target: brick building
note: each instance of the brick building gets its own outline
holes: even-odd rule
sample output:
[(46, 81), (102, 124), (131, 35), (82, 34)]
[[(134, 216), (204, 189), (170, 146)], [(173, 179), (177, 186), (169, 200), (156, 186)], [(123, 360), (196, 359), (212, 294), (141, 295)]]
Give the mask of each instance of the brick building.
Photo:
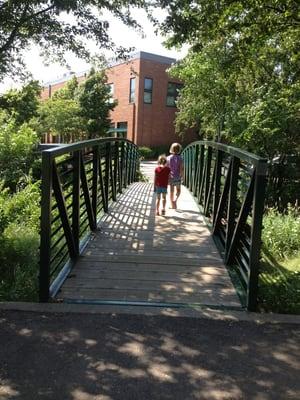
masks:
[[(117, 100), (118, 104), (111, 113), (111, 126), (110, 135), (115, 135), (124, 136), (131, 140), (140, 146), (147, 146), (151, 147), (167, 145), (172, 142), (181, 140), (175, 135), (174, 122), (175, 116), (177, 109), (175, 103), (178, 91), (182, 85), (179, 81), (170, 77), (166, 71), (176, 60), (171, 58), (166, 57), (144, 52), (137, 52), (131, 56), (129, 61), (115, 64), (108, 68), (106, 72), (108, 85), (110, 85), (112, 97)], [(64, 85), (65, 80), (55, 83), (44, 88), (42, 95), (43, 100), (49, 97), (53, 93)], [(196, 137), (195, 133), (191, 132), (185, 136), (185, 142), (193, 141)], [(83, 80), (84, 76), (78, 77), (79, 82)]]

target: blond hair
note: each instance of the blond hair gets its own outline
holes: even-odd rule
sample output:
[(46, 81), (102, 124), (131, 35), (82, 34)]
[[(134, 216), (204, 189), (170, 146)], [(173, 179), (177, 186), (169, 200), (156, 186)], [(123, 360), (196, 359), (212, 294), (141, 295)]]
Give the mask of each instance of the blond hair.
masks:
[(164, 154), (159, 156), (157, 161), (159, 165), (166, 165), (167, 163), (167, 159), (165, 155)]
[(169, 152), (172, 154), (179, 154), (181, 152), (182, 146), (178, 143), (173, 143), (170, 148)]

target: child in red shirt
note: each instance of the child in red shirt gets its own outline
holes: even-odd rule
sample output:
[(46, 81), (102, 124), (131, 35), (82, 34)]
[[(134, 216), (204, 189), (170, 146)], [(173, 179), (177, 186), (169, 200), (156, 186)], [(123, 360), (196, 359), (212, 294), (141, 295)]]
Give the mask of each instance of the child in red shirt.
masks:
[(165, 215), (166, 201), (167, 190), (170, 171), (170, 169), (167, 165), (167, 159), (164, 154), (158, 157), (158, 166), (155, 170), (154, 187), (157, 197), (156, 204), (156, 215), (161, 215), (159, 214), (160, 202), (162, 196), (162, 212), (161, 210), (162, 215)]

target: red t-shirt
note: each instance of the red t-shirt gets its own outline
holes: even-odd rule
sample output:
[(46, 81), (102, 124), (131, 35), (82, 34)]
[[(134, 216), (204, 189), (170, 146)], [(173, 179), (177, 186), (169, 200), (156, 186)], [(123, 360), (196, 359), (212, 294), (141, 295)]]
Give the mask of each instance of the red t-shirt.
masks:
[(155, 170), (155, 187), (160, 187), (167, 188), (168, 184), (168, 180), (170, 172), (170, 168), (167, 166), (158, 166)]

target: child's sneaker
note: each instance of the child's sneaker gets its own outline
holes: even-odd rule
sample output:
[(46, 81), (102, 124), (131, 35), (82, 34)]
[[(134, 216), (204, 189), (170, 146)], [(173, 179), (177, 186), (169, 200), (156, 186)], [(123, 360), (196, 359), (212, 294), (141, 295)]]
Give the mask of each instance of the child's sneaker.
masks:
[(161, 213), (164, 217), (165, 214), (165, 209), (163, 209)]

